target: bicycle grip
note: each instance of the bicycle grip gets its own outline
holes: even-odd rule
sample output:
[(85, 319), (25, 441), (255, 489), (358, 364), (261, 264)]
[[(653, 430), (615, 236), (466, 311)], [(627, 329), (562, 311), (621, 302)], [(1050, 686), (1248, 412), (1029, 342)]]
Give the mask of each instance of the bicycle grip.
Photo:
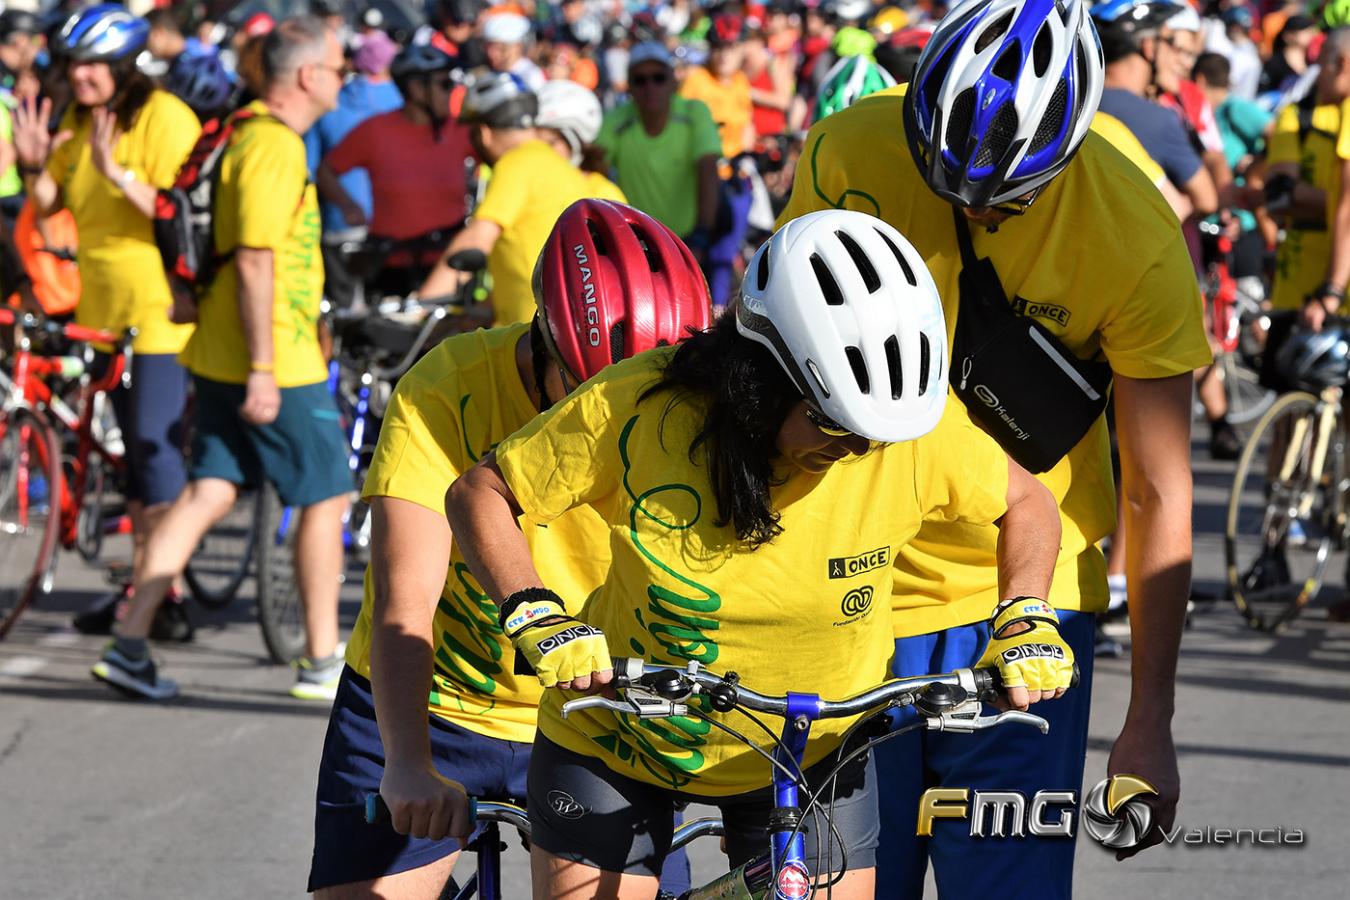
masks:
[[(981, 697), (991, 693), (997, 693), (1001, 694), (1005, 692), (1000, 673), (997, 668), (991, 668), (977, 669), (973, 670), (977, 691)], [(1080, 667), (1075, 661), (1073, 669), (1070, 688), (1077, 688), (1080, 682)]]
[[(391, 823), (391, 813), (382, 796), (377, 792), (365, 795), (363, 809), (365, 822), (369, 825)], [(469, 795), (469, 827), (471, 832), (477, 825), (477, 798)]]

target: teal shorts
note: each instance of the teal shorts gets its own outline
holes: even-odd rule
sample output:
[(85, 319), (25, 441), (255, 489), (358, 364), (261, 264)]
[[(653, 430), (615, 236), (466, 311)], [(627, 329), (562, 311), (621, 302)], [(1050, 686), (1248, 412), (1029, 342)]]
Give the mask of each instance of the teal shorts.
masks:
[(336, 404), (325, 383), (280, 389), (281, 405), (276, 420), (263, 426), (248, 424), (238, 412), (245, 399), (245, 387), (194, 376), (195, 395), (190, 480), (220, 478), (240, 486), (257, 487), (264, 478), (274, 486), (284, 505), (302, 508), (354, 490), (346, 440)]

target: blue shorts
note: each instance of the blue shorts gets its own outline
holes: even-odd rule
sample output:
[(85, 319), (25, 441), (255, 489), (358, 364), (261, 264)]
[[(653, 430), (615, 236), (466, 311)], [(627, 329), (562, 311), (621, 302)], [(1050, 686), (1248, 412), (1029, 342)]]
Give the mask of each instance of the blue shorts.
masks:
[[(923, 896), (926, 865), (931, 861), (939, 894), (946, 900), (998, 897), (1002, 899), (1067, 900), (1071, 895), (1075, 837), (970, 837), (970, 822), (963, 819), (935, 820), (932, 837), (915, 836), (920, 795), (929, 787), (1017, 790), (1029, 798), (1039, 790), (1071, 790), (1081, 795), (1092, 685), (1095, 615), (1061, 610), (1061, 633), (1076, 655), (1081, 683), (1059, 699), (1034, 704), (1030, 710), (1050, 721), (1050, 732), (1045, 735), (1029, 727), (1014, 725), (971, 734), (915, 731), (874, 747), (879, 772), (881, 837), (877, 871), (877, 897)], [(990, 632), (987, 621), (897, 640), (893, 671), (898, 677), (945, 672), (974, 665), (983, 652)]]
[[(149, 506), (173, 502), (183, 490), (187, 477), (183, 450), (185, 441), (183, 422), (187, 396), (187, 373), (178, 362), (175, 354), (133, 354), (130, 361), (130, 385), (117, 387), (110, 396), (126, 450), (127, 474), (127, 499), (140, 501)], [(107, 354), (98, 353), (92, 369), (96, 375), (105, 371), (112, 358)]]
[[(364, 818), (365, 796), (378, 792), (384, 769), (384, 754), (369, 681), (347, 666), (344, 671), (333, 706), (320, 764), (315, 821), (315, 842), (308, 891), (351, 882), (360, 882), (425, 866), (459, 850), (459, 842), (452, 839), (434, 841), (397, 834), (389, 823), (367, 824)], [(531, 745), (489, 738), (430, 714), (432, 756), (439, 773), (461, 783), (471, 796), (524, 803)]]
[(281, 405), (276, 420), (262, 427), (245, 422), (238, 412), (245, 399), (245, 387), (194, 376), (195, 397), (191, 479), (219, 478), (241, 486), (257, 487), (264, 477), (275, 487), (284, 505), (302, 508), (353, 491), (354, 481), (349, 466), (349, 453), (336, 404), (325, 383), (280, 389)]

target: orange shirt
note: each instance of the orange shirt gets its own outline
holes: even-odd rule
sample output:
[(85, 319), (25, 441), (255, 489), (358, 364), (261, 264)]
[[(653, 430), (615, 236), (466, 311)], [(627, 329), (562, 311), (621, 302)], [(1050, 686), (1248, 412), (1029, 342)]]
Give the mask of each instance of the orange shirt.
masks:
[(718, 126), (721, 139), (723, 156), (730, 160), (746, 150), (746, 132), (752, 116), (753, 109), (750, 97), (750, 82), (743, 72), (736, 72), (727, 80), (716, 79), (705, 67), (700, 66), (689, 69), (680, 91), (682, 97), (699, 100), (706, 104)]

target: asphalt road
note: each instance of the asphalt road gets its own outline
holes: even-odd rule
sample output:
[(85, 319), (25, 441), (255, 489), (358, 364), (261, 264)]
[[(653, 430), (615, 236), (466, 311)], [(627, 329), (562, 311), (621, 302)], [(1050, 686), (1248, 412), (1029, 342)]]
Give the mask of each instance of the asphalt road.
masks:
[[(30, 612), (0, 648), (0, 897), (9, 899), (285, 897), (303, 894), (310, 859), (315, 772), (327, 717), (327, 709), (288, 698), (291, 671), (267, 664), (253, 615), (250, 582), (234, 605), (218, 614), (192, 610), (200, 626), (195, 643), (155, 648), (184, 695), (168, 706), (121, 701), (87, 674), (103, 642), (68, 629), (70, 614), (103, 589), (103, 575), (71, 554), (61, 561), (56, 593)], [(1302, 847), (1174, 846), (1155, 848), (1123, 864), (1085, 838), (1077, 846), (1077, 896), (1084, 898), (1344, 898), (1350, 894), (1350, 840), (1345, 823), (1350, 792), (1350, 626), (1328, 623), (1323, 609), (1342, 595), (1337, 587), (1319, 597), (1311, 610), (1279, 638), (1252, 633), (1224, 604), (1199, 609), (1184, 640), (1175, 731), (1184, 786), (1178, 823), (1190, 828), (1298, 828), (1307, 836)], [(1216, 592), (1222, 556), (1218, 533), (1230, 469), (1196, 457), (1197, 589)], [(1086, 786), (1100, 779), (1128, 697), (1128, 660), (1098, 660)], [(506, 856), (505, 897), (527, 896), (527, 859), (515, 846)], [(715, 874), (719, 856), (715, 841), (703, 841), (694, 852), (695, 876)], [(355, 577), (343, 592), (346, 624), (355, 618), (358, 596)]]

